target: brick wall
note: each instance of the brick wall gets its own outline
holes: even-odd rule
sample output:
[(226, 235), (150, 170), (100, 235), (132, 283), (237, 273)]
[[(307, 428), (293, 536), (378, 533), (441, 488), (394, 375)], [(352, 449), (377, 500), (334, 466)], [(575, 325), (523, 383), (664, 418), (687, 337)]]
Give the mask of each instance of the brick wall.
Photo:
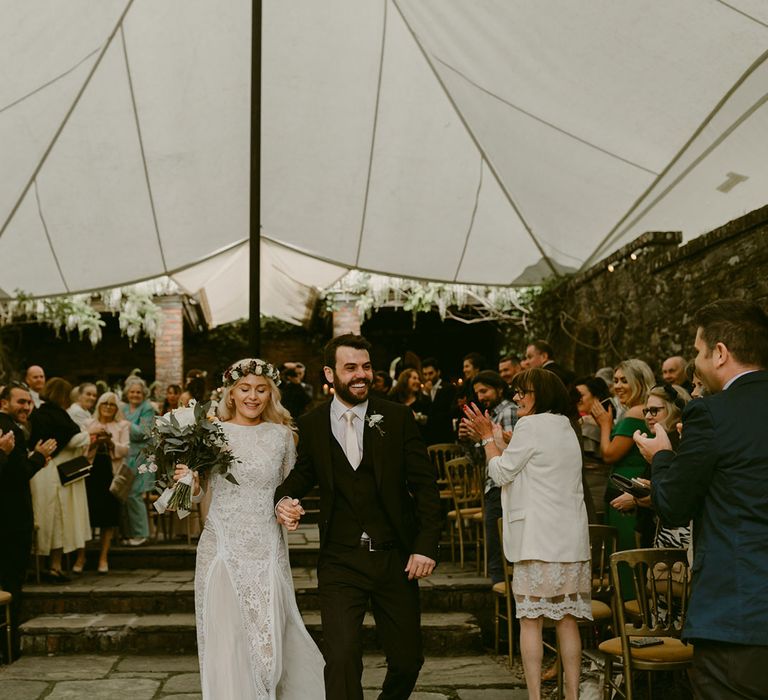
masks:
[(159, 382), (158, 395), (162, 395), (169, 384), (183, 384), (184, 372), (184, 326), (182, 297), (178, 294), (158, 298), (157, 302), (161, 310), (161, 314), (154, 348), (155, 362), (155, 380)]
[[(540, 329), (556, 348), (560, 360), (582, 373), (632, 357), (644, 358), (657, 372), (664, 358), (673, 354), (691, 357), (695, 331), (691, 319), (694, 311), (705, 304), (728, 296), (753, 300), (768, 308), (768, 209), (767, 205), (678, 247), (680, 233), (648, 233), (599, 264), (542, 295), (539, 303), (553, 312), (548, 328)], [(608, 262), (614, 263), (614, 272), (608, 270)], [(635, 251), (638, 259), (630, 258)]]

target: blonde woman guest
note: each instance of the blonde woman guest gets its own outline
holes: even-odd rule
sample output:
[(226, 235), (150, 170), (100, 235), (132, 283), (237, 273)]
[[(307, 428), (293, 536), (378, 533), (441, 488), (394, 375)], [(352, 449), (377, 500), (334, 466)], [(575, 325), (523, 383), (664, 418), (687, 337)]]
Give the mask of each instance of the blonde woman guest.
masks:
[[(206, 486), (212, 493), (211, 507), (196, 551), (195, 602), (202, 692), (204, 700), (323, 700), (323, 658), (305, 628), (296, 603), (284, 531), (275, 518), (273, 492), (293, 467), (296, 457), (295, 434), (291, 428), (291, 414), (280, 404), (279, 374), (274, 366), (261, 360), (246, 358), (232, 365), (223, 375), (224, 391), (218, 409), (226, 439), (237, 460), (232, 470), (238, 484), (234, 485), (216, 473)], [(197, 477), (193, 486), (193, 500), (203, 496)], [(180, 479), (189, 469), (180, 464), (175, 475)]]
[(100, 528), (101, 547), (97, 571), (102, 574), (108, 573), (108, 555), (115, 530), (120, 525), (120, 503), (109, 491), (113, 477), (119, 470), (129, 453), (129, 437), (130, 425), (121, 412), (117, 395), (112, 392), (106, 392), (97, 400), (94, 417), (87, 426), (91, 442), (89, 453), (93, 466), (86, 484), (91, 522), (92, 526)]
[(147, 508), (144, 499), (144, 493), (153, 489), (155, 480), (153, 473), (138, 474), (138, 467), (141, 463), (141, 454), (148, 442), (155, 411), (149, 399), (149, 390), (144, 380), (137, 376), (132, 375), (126, 379), (123, 391), (123, 398), (127, 404), (122, 407), (125, 417), (129, 423), (130, 447), (126, 462), (136, 475), (131, 492), (124, 505), (124, 534), (129, 545), (137, 546), (145, 543), (149, 535), (149, 526)]
[(87, 426), (93, 418), (93, 411), (97, 400), (98, 394), (96, 385), (92, 383), (82, 383), (72, 391), (72, 402), (67, 411), (72, 418), (82, 430), (87, 430)]
[(557, 375), (544, 369), (527, 369), (514, 377), (511, 387), (519, 416), (510, 441), (504, 450), (500, 446), (501, 429), (474, 405), (465, 409), (464, 423), (472, 434), (480, 437), (488, 464), (488, 476), (502, 488), (503, 546), (506, 558), (514, 563), (512, 590), (520, 623), (520, 645), (529, 698), (539, 700), (541, 696), (542, 631), (544, 618), (554, 620), (559, 642), (565, 677), (567, 700), (577, 700), (581, 662), (581, 640), (576, 619), (591, 619), (591, 571), (587, 513), (582, 483), (582, 459), (580, 443), (574, 425), (578, 417), (565, 386)]
[(40, 440), (55, 439), (58, 446), (47, 465), (36, 474), (30, 482), (37, 533), (37, 551), (39, 555), (50, 556), (49, 567), (45, 577), (52, 582), (61, 583), (69, 580), (62, 570), (62, 554), (77, 551), (77, 557), (71, 571), (81, 573), (85, 562), (85, 542), (91, 538), (91, 532), (85, 482), (82, 480), (62, 486), (56, 466), (75, 458), (84, 455), (90, 441), (88, 433), (80, 429), (67, 412), (70, 405), (71, 384), (62, 378), (54, 377), (46, 382), (40, 395), (44, 403), (30, 415), (31, 432), (29, 444), (36, 444)]
[[(622, 417), (613, 425), (612, 417), (598, 401), (592, 401), (591, 413), (600, 427), (600, 447), (603, 461), (612, 466), (612, 472), (630, 478), (642, 477), (646, 468), (646, 463), (633, 440), (635, 430), (646, 431), (646, 425), (643, 418), (643, 409), (648, 392), (655, 382), (653, 372), (643, 360), (630, 359), (620, 363), (614, 370), (614, 393), (624, 410)], [(631, 495), (623, 493), (609, 486), (606, 492), (606, 500), (609, 504), (606, 514), (606, 523), (617, 528), (619, 550), (634, 549), (638, 544), (635, 534), (636, 518), (635, 514), (636, 506)]]

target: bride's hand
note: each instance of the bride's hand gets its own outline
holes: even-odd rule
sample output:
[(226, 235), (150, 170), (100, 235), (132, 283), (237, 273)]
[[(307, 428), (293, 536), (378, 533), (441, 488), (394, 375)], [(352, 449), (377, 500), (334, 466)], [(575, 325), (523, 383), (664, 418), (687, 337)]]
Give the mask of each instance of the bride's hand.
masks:
[[(190, 472), (189, 467), (184, 464), (177, 464), (175, 470), (173, 478), (176, 483)], [(192, 495), (197, 496), (200, 492), (199, 474), (195, 471), (191, 473), (193, 476)]]

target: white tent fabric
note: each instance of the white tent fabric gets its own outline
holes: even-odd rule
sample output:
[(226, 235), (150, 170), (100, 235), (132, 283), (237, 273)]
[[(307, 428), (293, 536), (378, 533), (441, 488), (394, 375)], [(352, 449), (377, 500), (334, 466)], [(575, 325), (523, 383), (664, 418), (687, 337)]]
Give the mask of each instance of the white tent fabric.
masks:
[[(261, 313), (300, 325), (310, 321), (317, 290), (329, 287), (347, 272), (346, 268), (315, 260), (266, 240), (261, 241)], [(248, 317), (249, 311), (248, 281), (249, 277), (249, 244), (246, 240), (199, 264), (173, 274), (171, 278), (187, 293), (200, 299), (209, 324), (213, 326)]]
[[(280, 285), (262, 282), (262, 296), (286, 297), (282, 314), (301, 319), (307, 297), (342, 269), (356, 268), (399, 276), (482, 284), (531, 284), (551, 273), (588, 266), (647, 230), (683, 230), (686, 240), (766, 203), (768, 188), (768, 5), (762, 0), (696, 0), (574, 3), (567, 0), (263, 0), (262, 229), (278, 259)], [(0, 298), (19, 290), (39, 296), (115, 286), (168, 273), (193, 293), (202, 288), (214, 318), (229, 320), (247, 298), (246, 254), (232, 246), (248, 237), (251, 11), (249, 0), (67, 0), (0, 0)]]

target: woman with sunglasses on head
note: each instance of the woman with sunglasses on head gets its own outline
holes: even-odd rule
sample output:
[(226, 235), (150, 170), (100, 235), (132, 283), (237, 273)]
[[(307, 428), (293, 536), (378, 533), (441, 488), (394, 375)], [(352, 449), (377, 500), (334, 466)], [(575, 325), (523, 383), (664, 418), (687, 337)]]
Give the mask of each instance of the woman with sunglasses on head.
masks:
[(100, 528), (101, 548), (97, 572), (105, 575), (108, 571), (108, 554), (115, 531), (120, 524), (120, 502), (109, 492), (113, 477), (118, 471), (129, 453), (130, 445), (130, 424), (125, 418), (120, 409), (117, 395), (112, 392), (106, 392), (99, 397), (95, 409), (95, 415), (86, 428), (90, 436), (91, 443), (88, 455), (93, 464), (90, 476), (86, 481), (90, 517), (92, 526)]
[(542, 634), (544, 618), (554, 620), (560, 646), (568, 700), (575, 700), (578, 696), (581, 655), (581, 640), (576, 618), (591, 620), (591, 576), (588, 522), (582, 482), (582, 453), (575, 427), (578, 417), (565, 385), (554, 373), (539, 368), (526, 370), (515, 376), (512, 383), (513, 399), (518, 407), (518, 419), (509, 444), (504, 448), (500, 428), (475, 405), (466, 408), (463, 423), (484, 448), (490, 477), (502, 490), (504, 556), (515, 564), (512, 589), (520, 622), (520, 644), (529, 698), (539, 700), (543, 651)]
[[(644, 360), (630, 359), (620, 363), (614, 370), (614, 393), (624, 411), (614, 426), (611, 414), (597, 401), (593, 402), (591, 412), (600, 429), (600, 447), (603, 461), (612, 466), (612, 472), (628, 478), (642, 477), (645, 472), (646, 464), (632, 437), (636, 430), (646, 431), (646, 426), (643, 417), (643, 411), (646, 395), (655, 382), (653, 372)], [(636, 506), (632, 498), (609, 485), (606, 491), (606, 500), (610, 506), (606, 512), (606, 524), (618, 528), (618, 550), (634, 549), (638, 546), (635, 534), (635, 516)]]

